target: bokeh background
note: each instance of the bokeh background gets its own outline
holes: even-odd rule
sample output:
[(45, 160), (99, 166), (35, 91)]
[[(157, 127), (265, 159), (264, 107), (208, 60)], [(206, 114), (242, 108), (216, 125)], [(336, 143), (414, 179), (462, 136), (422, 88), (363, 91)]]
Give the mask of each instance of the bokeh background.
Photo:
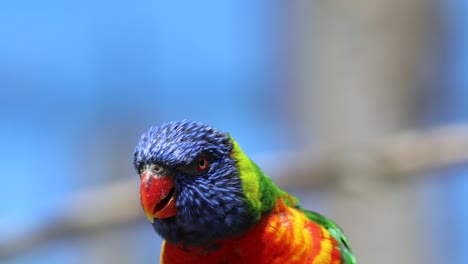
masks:
[(199, 120), (231, 133), (254, 160), (283, 187), (303, 200), (305, 207), (322, 212), (338, 222), (345, 230), (360, 263), (465, 263), (468, 255), (468, 81), (468, 0), (291, 1), (267, 0), (253, 1), (57, 1), (1, 1), (0, 6), (0, 263), (158, 263), (161, 241), (145, 218), (138, 201), (138, 177), (132, 167), (132, 151), (141, 134), (152, 125), (172, 120), (187, 119)]

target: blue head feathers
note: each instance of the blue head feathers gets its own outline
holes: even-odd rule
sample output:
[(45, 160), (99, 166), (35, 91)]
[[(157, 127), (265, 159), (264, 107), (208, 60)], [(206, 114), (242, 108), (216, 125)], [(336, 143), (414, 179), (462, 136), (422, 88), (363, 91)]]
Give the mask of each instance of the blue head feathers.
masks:
[[(252, 226), (254, 217), (244, 195), (235, 160), (230, 156), (233, 144), (229, 135), (199, 122), (184, 121), (166, 123), (158, 127), (153, 127), (143, 134), (134, 152), (134, 166), (141, 174), (143, 167), (155, 164), (169, 170), (174, 183), (177, 213), (173, 216), (168, 218), (156, 218), (152, 226), (165, 239), (170, 242), (196, 246), (207, 245), (214, 241), (237, 235), (243, 232)], [(209, 162), (209, 167), (203, 171), (196, 170), (196, 160), (201, 156), (206, 157)]]

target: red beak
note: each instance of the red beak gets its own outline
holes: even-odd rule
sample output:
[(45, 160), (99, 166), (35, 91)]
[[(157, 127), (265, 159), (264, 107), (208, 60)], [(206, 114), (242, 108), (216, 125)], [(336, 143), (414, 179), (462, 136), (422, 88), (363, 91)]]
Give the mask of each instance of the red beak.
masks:
[(166, 218), (174, 216), (177, 212), (175, 204), (175, 199), (174, 192), (175, 190), (172, 178), (168, 176), (156, 174), (150, 170), (145, 170), (141, 175), (141, 183), (140, 187), (141, 203), (146, 215), (151, 223), (153, 223), (155, 218)]

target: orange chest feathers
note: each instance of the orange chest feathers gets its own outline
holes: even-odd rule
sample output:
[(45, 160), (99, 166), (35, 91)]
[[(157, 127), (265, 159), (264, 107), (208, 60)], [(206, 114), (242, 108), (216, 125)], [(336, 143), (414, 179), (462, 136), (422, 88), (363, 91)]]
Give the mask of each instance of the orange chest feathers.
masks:
[(264, 217), (256, 226), (240, 237), (221, 241), (214, 244), (213, 249), (185, 248), (181, 246), (164, 242), (161, 257), (161, 263), (166, 264), (199, 263), (253, 263), (257, 264), (292, 263), (329, 264), (340, 264), (340, 254), (336, 240), (332, 238), (327, 230), (319, 225), (311, 221), (299, 210), (285, 206), (281, 199), (279, 203), (275, 208), (271, 215)]

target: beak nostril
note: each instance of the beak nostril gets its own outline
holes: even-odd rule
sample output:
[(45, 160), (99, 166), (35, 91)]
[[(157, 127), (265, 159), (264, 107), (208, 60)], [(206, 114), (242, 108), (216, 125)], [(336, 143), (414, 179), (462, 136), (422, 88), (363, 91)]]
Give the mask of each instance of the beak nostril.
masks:
[(165, 173), (165, 168), (163, 166), (155, 164), (153, 164), (150, 168), (153, 172), (157, 174), (161, 174)]

